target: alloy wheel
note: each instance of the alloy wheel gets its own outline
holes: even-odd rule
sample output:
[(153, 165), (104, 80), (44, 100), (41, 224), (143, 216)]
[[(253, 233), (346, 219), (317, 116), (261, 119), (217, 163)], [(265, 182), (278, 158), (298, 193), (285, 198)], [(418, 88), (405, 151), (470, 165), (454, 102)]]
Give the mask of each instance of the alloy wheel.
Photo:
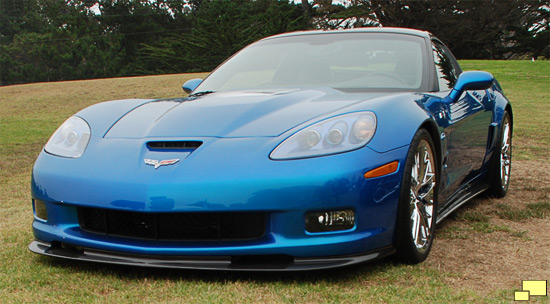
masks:
[(418, 251), (424, 251), (428, 248), (431, 240), (432, 226), (434, 223), (434, 192), (436, 184), (436, 179), (434, 155), (429, 143), (425, 140), (421, 140), (419, 144), (414, 157), (414, 163), (411, 172), (410, 201), (409, 210), (410, 208), (410, 223), (412, 239)]

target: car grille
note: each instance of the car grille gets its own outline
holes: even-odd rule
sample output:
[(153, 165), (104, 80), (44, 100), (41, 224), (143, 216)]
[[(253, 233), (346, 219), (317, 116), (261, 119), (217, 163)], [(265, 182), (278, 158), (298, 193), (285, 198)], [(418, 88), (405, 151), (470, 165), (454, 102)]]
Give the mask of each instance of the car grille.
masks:
[(203, 213), (199, 212), (187, 213), (146, 213), (79, 207), (77, 212), (80, 228), (84, 231), (88, 232), (151, 240), (165, 241), (230, 241), (258, 239), (264, 236), (266, 224), (266, 214), (261, 212), (213, 212)]

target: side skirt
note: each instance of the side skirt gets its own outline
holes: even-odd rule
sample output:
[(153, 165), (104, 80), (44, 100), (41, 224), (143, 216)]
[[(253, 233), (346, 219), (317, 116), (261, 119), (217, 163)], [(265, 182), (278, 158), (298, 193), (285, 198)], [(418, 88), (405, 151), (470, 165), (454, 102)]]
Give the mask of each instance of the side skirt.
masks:
[(462, 196), (458, 199), (453, 202), (446, 208), (440, 211), (439, 212), (437, 219), (436, 224), (439, 224), (442, 220), (448, 216), (457, 209), (474, 198), (488, 189), (488, 186), (484, 184), (483, 186)]

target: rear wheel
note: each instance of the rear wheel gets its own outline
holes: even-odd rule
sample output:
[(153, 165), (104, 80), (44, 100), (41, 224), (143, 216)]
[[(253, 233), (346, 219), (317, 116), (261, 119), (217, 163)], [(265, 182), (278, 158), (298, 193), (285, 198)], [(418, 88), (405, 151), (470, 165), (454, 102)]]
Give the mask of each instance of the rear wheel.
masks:
[(505, 112), (502, 121), (500, 130), (497, 139), (498, 141), (495, 152), (491, 160), (489, 172), (489, 179), (490, 187), (487, 193), (492, 196), (500, 198), (505, 196), (509, 186), (511, 170), (512, 156), (512, 126), (508, 112)]
[(416, 133), (410, 146), (406, 161), (401, 189), (396, 229), (396, 239), (397, 258), (402, 262), (414, 264), (424, 261), (427, 257), (431, 249), (435, 230), (438, 181), (434, 144), (427, 130), (421, 129)]

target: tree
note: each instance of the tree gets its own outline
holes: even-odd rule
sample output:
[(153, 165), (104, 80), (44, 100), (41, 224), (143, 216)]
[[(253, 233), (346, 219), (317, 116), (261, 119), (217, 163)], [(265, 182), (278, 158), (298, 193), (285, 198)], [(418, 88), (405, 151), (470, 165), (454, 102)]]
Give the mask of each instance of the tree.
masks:
[(266, 36), (284, 32), (305, 29), (306, 24), (303, 18), (303, 13), (298, 5), (280, 1), (270, 0), (244, 1), (239, 2), (223, 1), (202, 1), (195, 3), (195, 8), (189, 15), (192, 24), (190, 33), (175, 33), (162, 38), (153, 43), (143, 43), (139, 53), (140, 72), (144, 74), (158, 73), (162, 71), (173, 72), (199, 72), (210, 71), (230, 56), (248, 44)]
[(528, 54), (530, 57), (537, 58), (543, 55), (546, 59), (550, 59), (550, 27), (549, 23), (550, 19), (550, 6), (544, 5), (546, 1), (533, 1), (532, 5), (527, 8), (524, 15), (522, 17), (519, 25), (517, 24), (510, 26), (510, 30), (516, 34), (508, 38), (508, 44), (512, 45), (511, 52), (516, 56), (524, 56)]
[(118, 0), (117, 1), (107, 0), (100, 0), (99, 5), (100, 13), (96, 18), (103, 26), (106, 33), (111, 36), (117, 36), (121, 44), (120, 52), (121, 68), (120, 66), (121, 74), (128, 75), (132, 75), (136, 74), (138, 54), (141, 44), (146, 43), (152, 43), (156, 41), (161, 37), (165, 35), (187, 30), (184, 23), (184, 25), (176, 23), (174, 18), (171, 14), (171, 8), (175, 12), (182, 7), (173, 4), (172, 2), (162, 1)]
[[(201, 71), (209, 71), (231, 55), (249, 43), (269, 35), (296, 30), (348, 28), (370, 26), (388, 26), (409, 27), (430, 31), (444, 41), (458, 58), (500, 59), (532, 57), (550, 57), (550, 8), (546, 0), (429, 0), (350, 0), (334, 3), (330, 0), (301, 1), (281, 0), (181, 0), (0, 0), (0, 84), (123, 76)], [(92, 11), (92, 7), (99, 9), (99, 15)]]
[(481, 59), (505, 59), (511, 57), (515, 51), (526, 50), (525, 48), (517, 48), (523, 43), (532, 44), (532, 49), (539, 49), (543, 46), (534, 47), (544, 39), (544, 34), (534, 34), (531, 29), (535, 18), (544, 19), (544, 13), (540, 11), (544, 1), (534, 0), (511, 0), (507, 1), (487, 0), (459, 0), (455, 1), (439, 0), (359, 0), (354, 3), (355, 10), (364, 14), (367, 18), (384, 26), (403, 27), (414, 28), (428, 31), (441, 38), (453, 51), (458, 58)]
[(330, 0), (317, 0), (315, 3), (316, 9), (313, 17), (314, 21), (314, 26), (320, 29), (341, 29), (377, 26), (381, 26), (380, 25), (373, 13), (369, 2), (355, 1), (347, 7), (341, 4), (335, 4)]
[[(1, 84), (95, 78), (118, 76), (119, 58), (116, 54), (121, 48), (117, 37), (106, 35), (101, 26), (94, 18), (93, 14), (85, 8), (85, 4), (73, 4), (64, 0), (42, 0), (40, 1), (25, 1), (25, 6), (16, 20), (22, 20), (16, 34), (10, 37), (4, 36), (5, 40), (0, 47), (0, 80)], [(33, 21), (33, 25), (27, 25), (29, 19)]]

